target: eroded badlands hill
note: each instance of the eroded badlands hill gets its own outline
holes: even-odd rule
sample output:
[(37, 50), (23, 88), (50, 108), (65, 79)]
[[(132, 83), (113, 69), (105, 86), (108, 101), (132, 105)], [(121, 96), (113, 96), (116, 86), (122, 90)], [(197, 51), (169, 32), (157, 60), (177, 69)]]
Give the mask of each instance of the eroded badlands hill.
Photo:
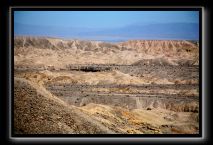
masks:
[(158, 58), (164, 59), (167, 62), (175, 65), (175, 64), (188, 62), (191, 64), (199, 64), (199, 59), (198, 46), (192, 42), (186, 41), (172, 41), (150, 40), (135, 40), (119, 43), (114, 44), (102, 42), (93, 41), (77, 40), (64, 40), (51, 38), (33, 37), (16, 37), (14, 41), (14, 46), (15, 62), (17, 65), (22, 64), (46, 65), (52, 65), (56, 67), (64, 67), (69, 64), (119, 64), (130, 65), (144, 59), (150, 59), (150, 60)]

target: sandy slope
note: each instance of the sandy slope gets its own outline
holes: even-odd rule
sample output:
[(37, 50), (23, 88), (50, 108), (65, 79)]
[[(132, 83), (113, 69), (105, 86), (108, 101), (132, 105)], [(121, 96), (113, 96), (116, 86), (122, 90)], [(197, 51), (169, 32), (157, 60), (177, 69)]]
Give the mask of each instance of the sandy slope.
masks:
[(59, 99), (48, 92), (42, 87), (32, 82), (26, 80), (22, 78), (15, 78), (15, 86), (14, 93), (15, 91), (14, 102), (14, 119), (15, 133), (34, 134), (38, 133), (41, 134), (62, 134), (67, 133), (72, 134), (72, 133), (76, 134), (81, 133), (114, 133), (108, 129), (91, 117), (90, 117), (81, 111), (76, 107), (68, 105), (64, 102)]
[(116, 132), (129, 133), (144, 134), (149, 133), (153, 134), (155, 133), (159, 134), (166, 133), (195, 133), (198, 127), (197, 122), (197, 114), (192, 113), (188, 112), (178, 112), (170, 111), (163, 109), (156, 109), (150, 110), (138, 109), (130, 110), (118, 107), (110, 107), (105, 105), (95, 104), (88, 104), (87, 106), (83, 107), (81, 108), (89, 114), (90, 114), (98, 120)]

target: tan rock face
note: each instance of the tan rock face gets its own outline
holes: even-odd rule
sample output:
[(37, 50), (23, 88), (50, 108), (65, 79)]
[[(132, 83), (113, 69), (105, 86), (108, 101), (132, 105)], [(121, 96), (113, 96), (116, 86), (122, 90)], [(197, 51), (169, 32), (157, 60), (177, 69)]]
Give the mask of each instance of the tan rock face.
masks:
[(165, 40), (134, 40), (125, 42), (119, 44), (119, 46), (123, 47), (130, 48), (137, 50), (140, 53), (146, 54), (154, 56), (158, 56), (161, 55), (168, 59), (186, 59), (191, 60), (198, 59), (195, 57), (198, 57), (198, 52), (199, 50), (198, 45), (188, 41), (177, 41), (173, 40), (169, 41)]
[(25, 37), (16, 37), (14, 41), (15, 49), (15, 57), (16, 63), (22, 62), (26, 59), (35, 63), (40, 64), (40, 63), (58, 66), (60, 65), (62, 66), (65, 64), (130, 64), (134, 63), (143, 59), (154, 59), (159, 58), (163, 59), (168, 62), (175, 64), (176, 63), (186, 63), (199, 64), (199, 50), (198, 45), (188, 41), (179, 41), (149, 40), (133, 40), (125, 42), (112, 44), (112, 43), (99, 42), (95, 41), (75, 40), (63, 40), (51, 38)]

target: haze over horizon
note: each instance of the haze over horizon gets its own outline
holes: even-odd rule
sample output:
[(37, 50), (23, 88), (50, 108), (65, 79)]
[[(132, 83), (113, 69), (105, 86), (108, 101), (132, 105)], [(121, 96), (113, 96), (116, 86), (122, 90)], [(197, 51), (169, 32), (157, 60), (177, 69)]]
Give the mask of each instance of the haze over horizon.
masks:
[(123, 41), (131, 39), (140, 39), (183, 40), (199, 40), (199, 11), (14, 11), (14, 32), (15, 36), (19, 35), (40, 36), (56, 37), (74, 39), (87, 39), (92, 40), (115, 41)]

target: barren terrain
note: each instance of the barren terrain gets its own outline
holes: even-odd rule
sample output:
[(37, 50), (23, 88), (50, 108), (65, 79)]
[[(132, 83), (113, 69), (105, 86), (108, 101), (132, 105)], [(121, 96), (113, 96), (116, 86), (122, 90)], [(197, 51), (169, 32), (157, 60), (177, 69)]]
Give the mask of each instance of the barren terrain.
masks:
[(117, 43), (109, 43), (96, 41), (76, 40), (66, 40), (44, 37), (15, 37), (14, 42), (14, 125), (15, 133), (20, 134), (113, 134), (117, 133), (122, 134), (197, 134), (199, 131), (199, 43), (190, 41), (164, 40), (133, 40)]

